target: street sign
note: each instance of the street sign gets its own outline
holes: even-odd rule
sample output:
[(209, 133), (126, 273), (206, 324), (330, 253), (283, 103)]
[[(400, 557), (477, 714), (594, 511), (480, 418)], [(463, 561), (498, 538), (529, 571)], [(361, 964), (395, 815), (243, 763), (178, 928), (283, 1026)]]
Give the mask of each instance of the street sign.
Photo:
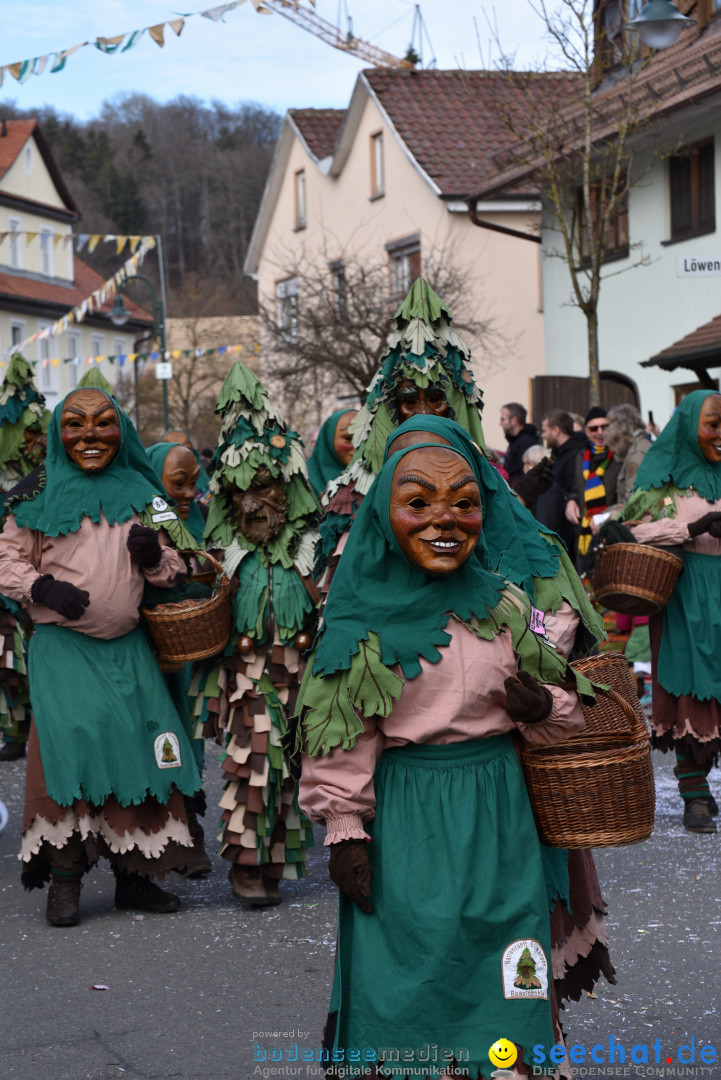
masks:
[(677, 257), (677, 277), (714, 277), (721, 276), (721, 256), (717, 254), (706, 256), (692, 256), (686, 255)]
[(173, 378), (172, 362), (157, 362), (155, 365), (155, 372), (157, 380), (165, 380)]

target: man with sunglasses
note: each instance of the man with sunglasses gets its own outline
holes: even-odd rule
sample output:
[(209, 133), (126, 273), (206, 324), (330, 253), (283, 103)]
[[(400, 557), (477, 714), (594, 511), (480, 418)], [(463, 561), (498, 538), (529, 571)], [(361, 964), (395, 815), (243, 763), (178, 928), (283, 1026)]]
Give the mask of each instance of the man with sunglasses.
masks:
[(616, 483), (621, 464), (606, 446), (606, 437), (609, 424), (605, 410), (595, 405), (587, 413), (584, 423), (587, 445), (578, 456), (576, 463), (576, 492), (566, 503), (566, 519), (578, 529), (576, 564), (579, 575), (591, 570), (594, 557), (588, 554), (593, 533), (592, 522), (596, 516), (605, 513), (607, 507), (616, 502)]

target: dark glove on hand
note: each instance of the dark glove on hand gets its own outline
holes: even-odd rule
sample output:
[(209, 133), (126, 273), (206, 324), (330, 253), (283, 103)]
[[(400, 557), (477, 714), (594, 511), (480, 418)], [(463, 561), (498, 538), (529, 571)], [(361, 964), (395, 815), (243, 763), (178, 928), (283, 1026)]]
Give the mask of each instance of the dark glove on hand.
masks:
[(132, 558), (143, 568), (147, 569), (155, 567), (160, 563), (162, 555), (162, 548), (157, 533), (152, 529), (136, 523), (131, 526), (127, 541), (127, 547)]
[(711, 511), (688, 525), (689, 532), (689, 536), (693, 538), (707, 532), (714, 538), (721, 538), (721, 512)]
[(374, 911), (371, 901), (371, 868), (365, 840), (357, 839), (349, 839), (330, 844), (330, 855), (328, 869), (331, 879), (364, 913), (370, 914)]
[(542, 721), (548, 717), (553, 707), (553, 697), (549, 690), (526, 671), (519, 670), (517, 677), (509, 676), (504, 683), (507, 696), (506, 711), (513, 721), (530, 724)]
[(534, 505), (539, 495), (545, 493), (552, 485), (554, 480), (553, 471), (553, 462), (548, 458), (544, 458), (516, 482), (514, 491), (523, 499), (526, 506), (530, 508)]
[(55, 580), (53, 575), (45, 574), (36, 579), (31, 587), (30, 594), (33, 601), (49, 608), (69, 620), (74, 621), (80, 619), (90, 602), (89, 593), (68, 582)]
[(636, 539), (632, 532), (622, 523), (614, 519), (610, 519), (602, 524), (599, 530), (598, 537), (606, 546), (618, 543), (637, 543)]

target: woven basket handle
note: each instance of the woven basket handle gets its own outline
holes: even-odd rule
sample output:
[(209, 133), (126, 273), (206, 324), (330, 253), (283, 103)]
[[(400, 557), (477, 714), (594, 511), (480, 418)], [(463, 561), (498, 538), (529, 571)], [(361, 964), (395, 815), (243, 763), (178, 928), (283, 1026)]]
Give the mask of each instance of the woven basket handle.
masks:
[(185, 553), (192, 555), (201, 556), (211, 564), (215, 570), (216, 574), (220, 575), (222, 581), (228, 584), (228, 579), (224, 571), (222, 564), (210, 553), (202, 549), (191, 549)]
[[(624, 712), (631, 723), (633, 728), (640, 730), (641, 726), (639, 718), (632, 705), (621, 694), (609, 687), (607, 689), (599, 690), (598, 692), (605, 694), (613, 700)], [(643, 727), (644, 735), (648, 735), (647, 730)]]

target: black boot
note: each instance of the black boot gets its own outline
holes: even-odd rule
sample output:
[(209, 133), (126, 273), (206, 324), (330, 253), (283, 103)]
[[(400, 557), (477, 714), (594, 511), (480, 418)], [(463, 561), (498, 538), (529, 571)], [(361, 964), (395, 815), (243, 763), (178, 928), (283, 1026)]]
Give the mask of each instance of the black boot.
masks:
[(130, 909), (154, 913), (169, 913), (177, 911), (181, 906), (180, 898), (172, 893), (166, 892), (148, 878), (138, 874), (115, 871), (116, 877), (115, 900), (115, 907), (120, 910)]
[(685, 805), (683, 817), (683, 824), (685, 828), (691, 831), (703, 833), (715, 833), (718, 829), (709, 811), (707, 798), (699, 798), (685, 800)]
[(5, 742), (0, 747), (0, 761), (6, 761), (17, 760), (26, 756), (26, 742)]
[(79, 923), (79, 899), (81, 887), (81, 877), (71, 878), (56, 877), (52, 876), (49, 889), (46, 910), (46, 918), (49, 924), (55, 926), (73, 926)]

